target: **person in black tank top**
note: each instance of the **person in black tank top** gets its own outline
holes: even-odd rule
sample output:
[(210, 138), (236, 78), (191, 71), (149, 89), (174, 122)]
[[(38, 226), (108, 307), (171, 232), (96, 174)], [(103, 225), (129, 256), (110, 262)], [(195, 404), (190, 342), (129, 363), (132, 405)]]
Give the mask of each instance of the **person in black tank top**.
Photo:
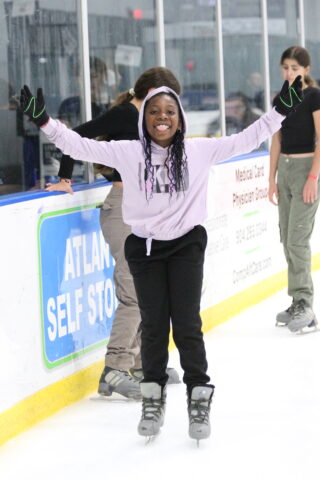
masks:
[[(299, 46), (292, 46), (283, 52), (280, 63), (282, 75), (291, 84), (298, 75), (302, 76), (304, 100), (297, 109), (283, 121), (281, 130), (273, 135), (270, 154), (269, 199), (274, 205), (278, 205), (280, 234), (288, 267), (288, 294), (292, 299), (292, 303), (289, 308), (277, 314), (275, 324), (287, 326), (291, 332), (299, 332), (316, 328), (317, 320), (313, 310), (313, 300), (314, 296), (311, 272), (311, 258), (310, 241), (319, 201), (320, 145), (320, 90), (309, 74), (311, 61), (307, 50)], [(278, 101), (280, 95), (276, 95), (274, 102)]]
[[(115, 313), (112, 327), (105, 357), (105, 366), (99, 379), (98, 393), (105, 396), (110, 396), (114, 392), (128, 398), (141, 399), (141, 391), (139, 382), (142, 378), (142, 370), (140, 350), (140, 328), (141, 318), (132, 277), (124, 253), (124, 243), (127, 237), (131, 232), (131, 228), (124, 223), (122, 213), (122, 200), (123, 194), (122, 181), (119, 173), (114, 169), (102, 166), (100, 173), (114, 183), (101, 208), (100, 217), (100, 224), (105, 240), (109, 245), (111, 254), (115, 260), (114, 279), (116, 294), (119, 303)], [(180, 84), (174, 74), (168, 69), (164, 67), (155, 67), (145, 71), (137, 80), (134, 87), (127, 91), (119, 94), (115, 102), (107, 112), (96, 118), (73, 129), (83, 137), (110, 140), (139, 140), (138, 127), (139, 109), (149, 90), (165, 85), (173, 89), (176, 93), (180, 95)], [(71, 178), (75, 161), (70, 156), (62, 155), (59, 173), (60, 181), (55, 184), (48, 183), (45, 191), (64, 191), (72, 194)], [(172, 368), (167, 368), (168, 383), (180, 383), (178, 372)]]

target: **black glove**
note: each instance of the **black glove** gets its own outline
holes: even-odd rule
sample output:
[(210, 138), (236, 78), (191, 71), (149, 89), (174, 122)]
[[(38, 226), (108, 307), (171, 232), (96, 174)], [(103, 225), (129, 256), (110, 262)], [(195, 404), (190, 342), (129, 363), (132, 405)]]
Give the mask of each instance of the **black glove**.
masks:
[(279, 95), (275, 98), (274, 103), (275, 109), (281, 114), (286, 116), (295, 111), (297, 107), (302, 101), (303, 96), (301, 76), (299, 74), (289, 88), (289, 82), (286, 80), (283, 85)]
[(23, 111), (30, 119), (34, 123), (39, 127), (40, 127), (49, 121), (49, 117), (45, 109), (45, 104), (42, 89), (38, 87), (37, 93), (37, 97), (35, 98), (30, 91), (29, 86), (25, 85), (21, 90), (20, 101), (20, 107)]

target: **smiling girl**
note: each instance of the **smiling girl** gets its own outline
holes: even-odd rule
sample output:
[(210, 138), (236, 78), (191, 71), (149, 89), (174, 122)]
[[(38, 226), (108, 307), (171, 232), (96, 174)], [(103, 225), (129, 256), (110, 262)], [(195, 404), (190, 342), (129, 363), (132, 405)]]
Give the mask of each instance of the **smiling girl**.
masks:
[(276, 107), (240, 133), (229, 137), (213, 138), (186, 138), (186, 119), (178, 96), (171, 88), (161, 87), (149, 93), (142, 104), (139, 115), (139, 141), (120, 141), (100, 142), (83, 138), (59, 122), (48, 117), (46, 113), (41, 88), (35, 100), (26, 85), (21, 93), (21, 108), (43, 131), (53, 143), (65, 153), (82, 160), (105, 164), (118, 169), (124, 184), (123, 201), (124, 221), (131, 226), (132, 232), (126, 239), (125, 253), (135, 285), (142, 321), (142, 338), (141, 351), (144, 378), (140, 385), (143, 399), (142, 416), (138, 426), (138, 434), (149, 437), (157, 434), (163, 424), (165, 411), (169, 333), (171, 321), (174, 340), (179, 352), (181, 365), (184, 371), (183, 379), (187, 387), (189, 423), (189, 435), (198, 441), (210, 435), (209, 413), (214, 388), (207, 373), (207, 360), (201, 327), (200, 308), (204, 257), (207, 240), (206, 229), (201, 225), (206, 217), (207, 186), (210, 168), (216, 163), (253, 150), (263, 141), (279, 129), (284, 118), (301, 101), (300, 80), (298, 77), (292, 86), (296, 94), (289, 105), (290, 95), (287, 83), (282, 87), (280, 99)]

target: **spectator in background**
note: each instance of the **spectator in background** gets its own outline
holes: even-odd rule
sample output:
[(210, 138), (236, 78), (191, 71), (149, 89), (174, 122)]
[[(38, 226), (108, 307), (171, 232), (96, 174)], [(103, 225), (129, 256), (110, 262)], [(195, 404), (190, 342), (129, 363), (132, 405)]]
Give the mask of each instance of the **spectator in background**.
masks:
[[(261, 116), (252, 111), (248, 97), (241, 92), (234, 92), (227, 97), (225, 103), (226, 125), (226, 135), (230, 135), (241, 131), (247, 127)], [(219, 118), (209, 125), (208, 132), (208, 136), (221, 136)]]
[[(90, 75), (91, 97), (91, 112), (92, 120), (107, 112), (111, 98), (108, 91), (108, 75), (109, 75), (110, 83), (114, 88), (115, 78), (115, 74), (112, 70), (107, 68), (106, 63), (99, 58), (92, 56), (90, 58)], [(84, 111), (83, 96), (76, 95), (64, 99), (61, 104), (58, 111), (58, 118), (69, 127), (74, 127), (84, 120)], [(55, 174), (49, 176), (45, 174), (45, 179), (46, 183), (58, 180), (59, 161), (61, 160), (61, 152), (57, 149), (49, 160), (51, 169)], [(82, 162), (76, 161), (74, 165), (75, 167), (74, 178), (83, 182), (84, 170)], [(77, 77), (80, 83), (80, 73), (78, 62), (75, 67)]]
[[(107, 80), (108, 70), (104, 61), (96, 57), (90, 57), (90, 72), (91, 94), (91, 102), (92, 118), (95, 118), (105, 112), (108, 108), (109, 100), (109, 96), (107, 92)], [(81, 96), (76, 95), (63, 100), (58, 111), (58, 118), (69, 127), (72, 127), (79, 124), (82, 120), (81, 115)], [(79, 69), (77, 75), (79, 78)]]
[(24, 170), (22, 159), (22, 147), (23, 143), (21, 138), (17, 137), (17, 117), (22, 118), (20, 112), (17, 112), (18, 100), (15, 96), (13, 88), (7, 80), (0, 78), (0, 129), (1, 133), (0, 150), (0, 195), (22, 191), (24, 182), (23, 177)]
[(264, 87), (263, 78), (260, 72), (255, 71), (250, 73), (247, 79), (247, 83), (251, 96), (249, 100), (252, 108), (257, 108), (262, 111), (264, 111)]

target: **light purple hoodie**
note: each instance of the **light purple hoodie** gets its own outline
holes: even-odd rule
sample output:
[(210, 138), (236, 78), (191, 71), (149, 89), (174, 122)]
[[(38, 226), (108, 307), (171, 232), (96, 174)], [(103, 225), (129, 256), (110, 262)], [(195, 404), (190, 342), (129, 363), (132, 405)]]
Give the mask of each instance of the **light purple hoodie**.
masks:
[(161, 87), (150, 92), (143, 102), (139, 116), (139, 132), (140, 140), (100, 141), (83, 138), (60, 122), (52, 119), (42, 128), (49, 140), (65, 153), (73, 158), (93, 163), (100, 163), (117, 169), (122, 177), (124, 189), (123, 200), (123, 215), (125, 223), (129, 224), (136, 235), (147, 239), (147, 251), (150, 252), (151, 239), (170, 240), (184, 235), (196, 225), (203, 223), (207, 215), (207, 187), (210, 167), (217, 163), (238, 155), (250, 152), (281, 128), (281, 122), (286, 118), (273, 109), (240, 133), (220, 138), (195, 138), (185, 139), (185, 150), (187, 158), (187, 172), (185, 178), (186, 191), (170, 194), (168, 189), (169, 181), (164, 163), (169, 149), (152, 142), (152, 164), (154, 168), (154, 186), (151, 198), (147, 200), (145, 188), (145, 156), (142, 143), (144, 141), (142, 127), (145, 104), (152, 97), (162, 92), (173, 94), (180, 106), (186, 131), (186, 119), (178, 96), (169, 87)]

